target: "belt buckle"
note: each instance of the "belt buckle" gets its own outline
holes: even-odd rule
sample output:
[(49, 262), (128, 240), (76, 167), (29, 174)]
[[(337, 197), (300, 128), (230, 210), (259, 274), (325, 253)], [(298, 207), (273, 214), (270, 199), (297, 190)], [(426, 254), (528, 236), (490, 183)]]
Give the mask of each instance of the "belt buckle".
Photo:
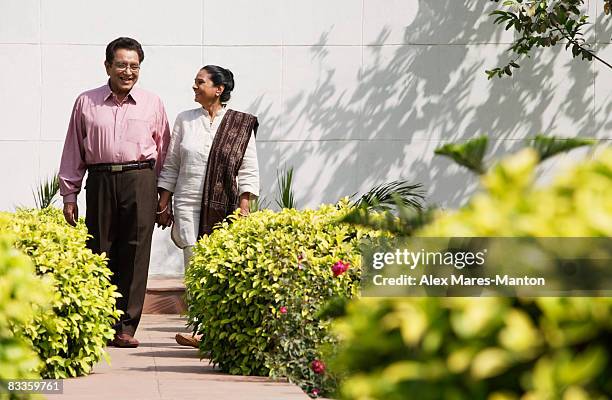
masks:
[(111, 172), (122, 172), (123, 168), (123, 166), (121, 165), (111, 165)]

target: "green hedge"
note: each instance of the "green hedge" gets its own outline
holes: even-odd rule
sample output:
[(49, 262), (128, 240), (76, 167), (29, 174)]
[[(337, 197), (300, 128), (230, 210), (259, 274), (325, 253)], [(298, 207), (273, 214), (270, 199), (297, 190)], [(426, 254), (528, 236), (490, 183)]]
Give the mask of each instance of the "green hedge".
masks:
[[(49, 282), (44, 281), (35, 275), (33, 266), (28, 258), (12, 247), (13, 238), (9, 238), (6, 234), (0, 234), (0, 380), (7, 379), (34, 379), (40, 377), (39, 371), (42, 367), (42, 363), (26, 338), (13, 333), (14, 326), (23, 325), (32, 319), (34, 312), (40, 312), (51, 299), (51, 288)], [(27, 396), (10, 395), (10, 399), (27, 398)], [(0, 385), (0, 398), (4, 398), (6, 394)]]
[[(334, 367), (351, 375), (342, 385), (341, 394), (343, 399), (508, 399), (595, 399), (612, 398), (612, 298), (404, 298), (400, 299), (368, 299), (352, 302), (347, 308), (347, 315), (336, 323), (337, 332), (343, 341)], [(440, 212), (435, 220), (421, 231), (420, 235), (437, 237), (456, 236), (506, 236), (611, 237), (612, 231), (612, 150), (607, 149), (595, 160), (586, 162), (560, 177), (552, 186), (540, 189), (534, 187), (536, 155), (533, 151), (524, 151), (500, 163), (483, 178), (484, 191), (474, 196), (467, 206), (453, 212)], [(609, 249), (596, 249), (610, 257)]]
[(232, 225), (226, 224), (198, 242), (186, 275), (186, 285), (188, 293), (188, 318), (204, 334), (200, 349), (210, 354), (210, 359), (224, 371), (232, 374), (286, 376), (297, 382), (308, 392), (316, 388), (321, 392), (333, 386), (334, 377), (325, 374), (316, 362), (321, 358), (320, 345), (333, 343), (334, 339), (330, 336), (327, 322), (318, 318), (317, 313), (323, 303), (334, 298), (349, 298), (357, 293), (360, 273), (360, 258), (357, 250), (361, 237), (372, 234), (360, 228), (335, 224), (335, 220), (347, 212), (347, 203), (343, 202), (336, 206), (323, 206), (317, 210), (305, 210), (285, 209), (279, 213), (266, 210), (253, 213), (247, 218), (238, 218), (236, 213)]
[(105, 257), (94, 254), (85, 247), (87, 234), (85, 226), (80, 222), (76, 229), (66, 224), (60, 210), (48, 208), (43, 210), (20, 210), (13, 214), (4, 213), (7, 220), (2, 228), (13, 232), (16, 238), (15, 246), (30, 257), (39, 275), (43, 275), (49, 279), (53, 287), (53, 297), (49, 308), (46, 312), (37, 313), (32, 320), (18, 328), (19, 333), (28, 339), (44, 363), (41, 375), (46, 378), (62, 378), (78, 376), (89, 373), (93, 365), (106, 355), (104, 348), (108, 339), (113, 337), (112, 323), (119, 315), (115, 307), (116, 287), (110, 284), (111, 271), (107, 268)]

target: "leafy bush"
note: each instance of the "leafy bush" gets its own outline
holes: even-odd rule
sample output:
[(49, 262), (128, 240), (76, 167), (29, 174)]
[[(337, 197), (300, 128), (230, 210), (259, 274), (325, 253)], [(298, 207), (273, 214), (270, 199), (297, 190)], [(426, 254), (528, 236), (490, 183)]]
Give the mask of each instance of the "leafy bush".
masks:
[(63, 378), (77, 376), (89, 373), (92, 367), (104, 354), (104, 348), (108, 339), (113, 338), (112, 322), (119, 317), (115, 307), (116, 287), (110, 284), (111, 271), (107, 268), (104, 256), (93, 254), (90, 250), (85, 248), (87, 233), (85, 226), (81, 223), (75, 228), (68, 226), (64, 221), (61, 212), (53, 207), (42, 210), (20, 210), (13, 214), (7, 214), (8, 220), (1, 229), (13, 230), (16, 237), (15, 246), (30, 257), (36, 268), (37, 273), (48, 277), (52, 283), (54, 290), (51, 308), (44, 312), (37, 313), (34, 318), (19, 329), (20, 333), (29, 340), (45, 364), (41, 374), (45, 378)]
[(577, 167), (565, 175), (558, 178), (551, 188), (539, 189), (533, 187), (535, 176), (534, 172), (538, 159), (535, 151), (526, 149), (496, 165), (481, 181), (485, 191), (475, 195), (467, 206), (455, 212), (447, 213), (439, 212), (437, 218), (419, 234), (426, 236), (496, 236), (571, 237), (612, 236), (612, 152), (609, 148), (597, 160)]
[(202, 238), (194, 248), (194, 254), (186, 274), (189, 320), (203, 335), (200, 350), (210, 354), (210, 359), (224, 371), (232, 374), (286, 376), (299, 383), (306, 391), (323, 393), (331, 387), (335, 378), (323, 372), (316, 360), (322, 361), (319, 345), (334, 343), (328, 331), (328, 322), (317, 317), (317, 312), (324, 302), (333, 298), (347, 298), (357, 294), (360, 270), (359, 239), (372, 233), (360, 228), (335, 224), (334, 221), (348, 211), (347, 201), (342, 201), (338, 207), (324, 206), (317, 210), (305, 210), (285, 209), (278, 213), (268, 210), (253, 213), (247, 218), (240, 218), (234, 213), (232, 225), (226, 222), (209, 236)]
[[(51, 298), (51, 290), (49, 282), (45, 282), (36, 276), (30, 260), (12, 247), (12, 241), (3, 233), (0, 237), (0, 380), (7, 379), (33, 379), (41, 377), (38, 373), (43, 364), (32, 348), (27, 339), (13, 333), (13, 327), (25, 324), (31, 320), (36, 309), (41, 310)], [(0, 397), (6, 396), (0, 384)], [(26, 397), (13, 394), (9, 399)]]
[[(337, 332), (342, 340), (334, 368), (350, 375), (340, 388), (344, 399), (441, 399), (535, 399), (564, 398), (568, 399), (609, 398), (612, 394), (612, 298), (405, 298), (380, 300), (372, 299), (353, 301), (347, 308), (347, 315), (338, 321)], [(442, 213), (419, 233), (426, 236), (506, 236), (611, 237), (612, 230), (612, 150), (607, 149), (596, 160), (584, 163), (560, 178), (550, 187), (538, 190), (532, 186), (537, 156), (533, 150), (526, 150), (494, 167), (483, 179), (484, 192), (476, 195), (467, 206), (455, 212)]]

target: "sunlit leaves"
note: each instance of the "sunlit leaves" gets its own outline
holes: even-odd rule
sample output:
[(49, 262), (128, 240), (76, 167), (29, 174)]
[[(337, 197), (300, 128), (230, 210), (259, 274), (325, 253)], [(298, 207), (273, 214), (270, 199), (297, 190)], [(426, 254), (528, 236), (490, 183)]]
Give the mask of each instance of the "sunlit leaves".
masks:
[[(423, 399), (531, 399), (558, 398), (569, 399), (610, 398), (612, 389), (609, 383), (612, 348), (612, 298), (569, 297), (513, 298), (504, 297), (452, 298), (423, 297), (352, 300), (345, 308), (347, 313), (336, 322), (336, 331), (343, 339), (336, 361), (349, 374), (341, 389), (342, 398), (347, 400), (416, 398)], [(439, 212), (436, 219), (417, 234), (435, 237), (472, 236), (611, 237), (612, 230), (612, 149), (605, 149), (595, 159), (586, 161), (556, 179), (552, 185), (542, 188), (534, 187), (534, 171), (539, 157), (534, 149), (525, 149), (497, 164), (484, 176), (485, 187), (463, 207), (453, 212)], [(609, 259), (609, 250), (597, 248), (595, 244), (585, 251), (602, 253), (603, 259)]]
[[(515, 0), (507, 0), (502, 3), (501, 8), (490, 13), (494, 24), (503, 25), (505, 30), (512, 30), (515, 34), (515, 39), (508, 50), (512, 55), (510, 60), (504, 65), (490, 69), (485, 71), (489, 79), (496, 77), (512, 76), (514, 70), (520, 68), (517, 61), (523, 57), (530, 57), (535, 48), (543, 48), (555, 46), (558, 42), (565, 42), (565, 49), (570, 49), (573, 56), (589, 61), (596, 57), (585, 40), (583, 30), (588, 23), (588, 16), (582, 12), (586, 8), (584, 0), (535, 0), (531, 1)], [(605, 0), (604, 11), (609, 15), (611, 0)], [(491, 0), (498, 4), (500, 0)]]
[(89, 373), (94, 364), (102, 358), (107, 340), (113, 337), (112, 323), (119, 315), (115, 307), (116, 287), (110, 284), (110, 271), (107, 266), (105, 257), (93, 253), (85, 246), (87, 231), (82, 221), (76, 228), (66, 225), (60, 210), (53, 208), (47, 208), (43, 210), (20, 210), (13, 214), (5, 214), (6, 218), (1, 229), (15, 232), (15, 246), (29, 256), (36, 268), (36, 272), (49, 280), (53, 287), (50, 308), (37, 314), (19, 329), (30, 342), (45, 364), (41, 373), (43, 377), (60, 379)]
[[(207, 353), (211, 361), (223, 370), (233, 374), (287, 376), (307, 391), (316, 383), (327, 385), (330, 380), (312, 372), (311, 361), (321, 358), (321, 346), (335, 342), (329, 331), (329, 323), (319, 315), (319, 310), (328, 299), (353, 297), (358, 291), (361, 261), (358, 248), (361, 239), (375, 233), (365, 229), (336, 222), (349, 211), (348, 201), (344, 200), (336, 205), (325, 205), (316, 210), (299, 210), (286, 208), (279, 212), (264, 210), (253, 213), (246, 218), (231, 217), (232, 223), (225, 222), (210, 235), (202, 238), (196, 246), (186, 276), (189, 322), (204, 334), (200, 350)], [(344, 273), (334, 277), (332, 266), (340, 260), (351, 265)]]
[[(51, 289), (49, 281), (41, 279), (35, 275), (34, 267), (27, 257), (13, 248), (13, 238), (3, 233), (0, 237), (0, 379), (34, 379), (40, 377), (39, 373), (43, 364), (29, 342), (20, 332), (20, 327), (30, 322), (36, 312), (42, 312), (47, 306), (51, 299)], [(0, 397), (4, 396), (2, 387), (0, 389)]]

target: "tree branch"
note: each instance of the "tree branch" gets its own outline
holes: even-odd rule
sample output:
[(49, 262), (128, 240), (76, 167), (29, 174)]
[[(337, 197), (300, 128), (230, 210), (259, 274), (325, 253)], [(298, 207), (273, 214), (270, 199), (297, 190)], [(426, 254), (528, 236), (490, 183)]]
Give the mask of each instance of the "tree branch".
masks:
[(558, 31), (561, 35), (564, 38), (579, 48), (584, 52), (588, 54), (608, 67), (608, 68), (612, 69), (612, 65), (599, 57), (594, 53), (588, 49), (584, 47), (577, 41), (569, 36), (568, 36), (567, 32), (563, 31), (556, 23), (551, 21), (551, 25), (555, 27), (556, 31)]

